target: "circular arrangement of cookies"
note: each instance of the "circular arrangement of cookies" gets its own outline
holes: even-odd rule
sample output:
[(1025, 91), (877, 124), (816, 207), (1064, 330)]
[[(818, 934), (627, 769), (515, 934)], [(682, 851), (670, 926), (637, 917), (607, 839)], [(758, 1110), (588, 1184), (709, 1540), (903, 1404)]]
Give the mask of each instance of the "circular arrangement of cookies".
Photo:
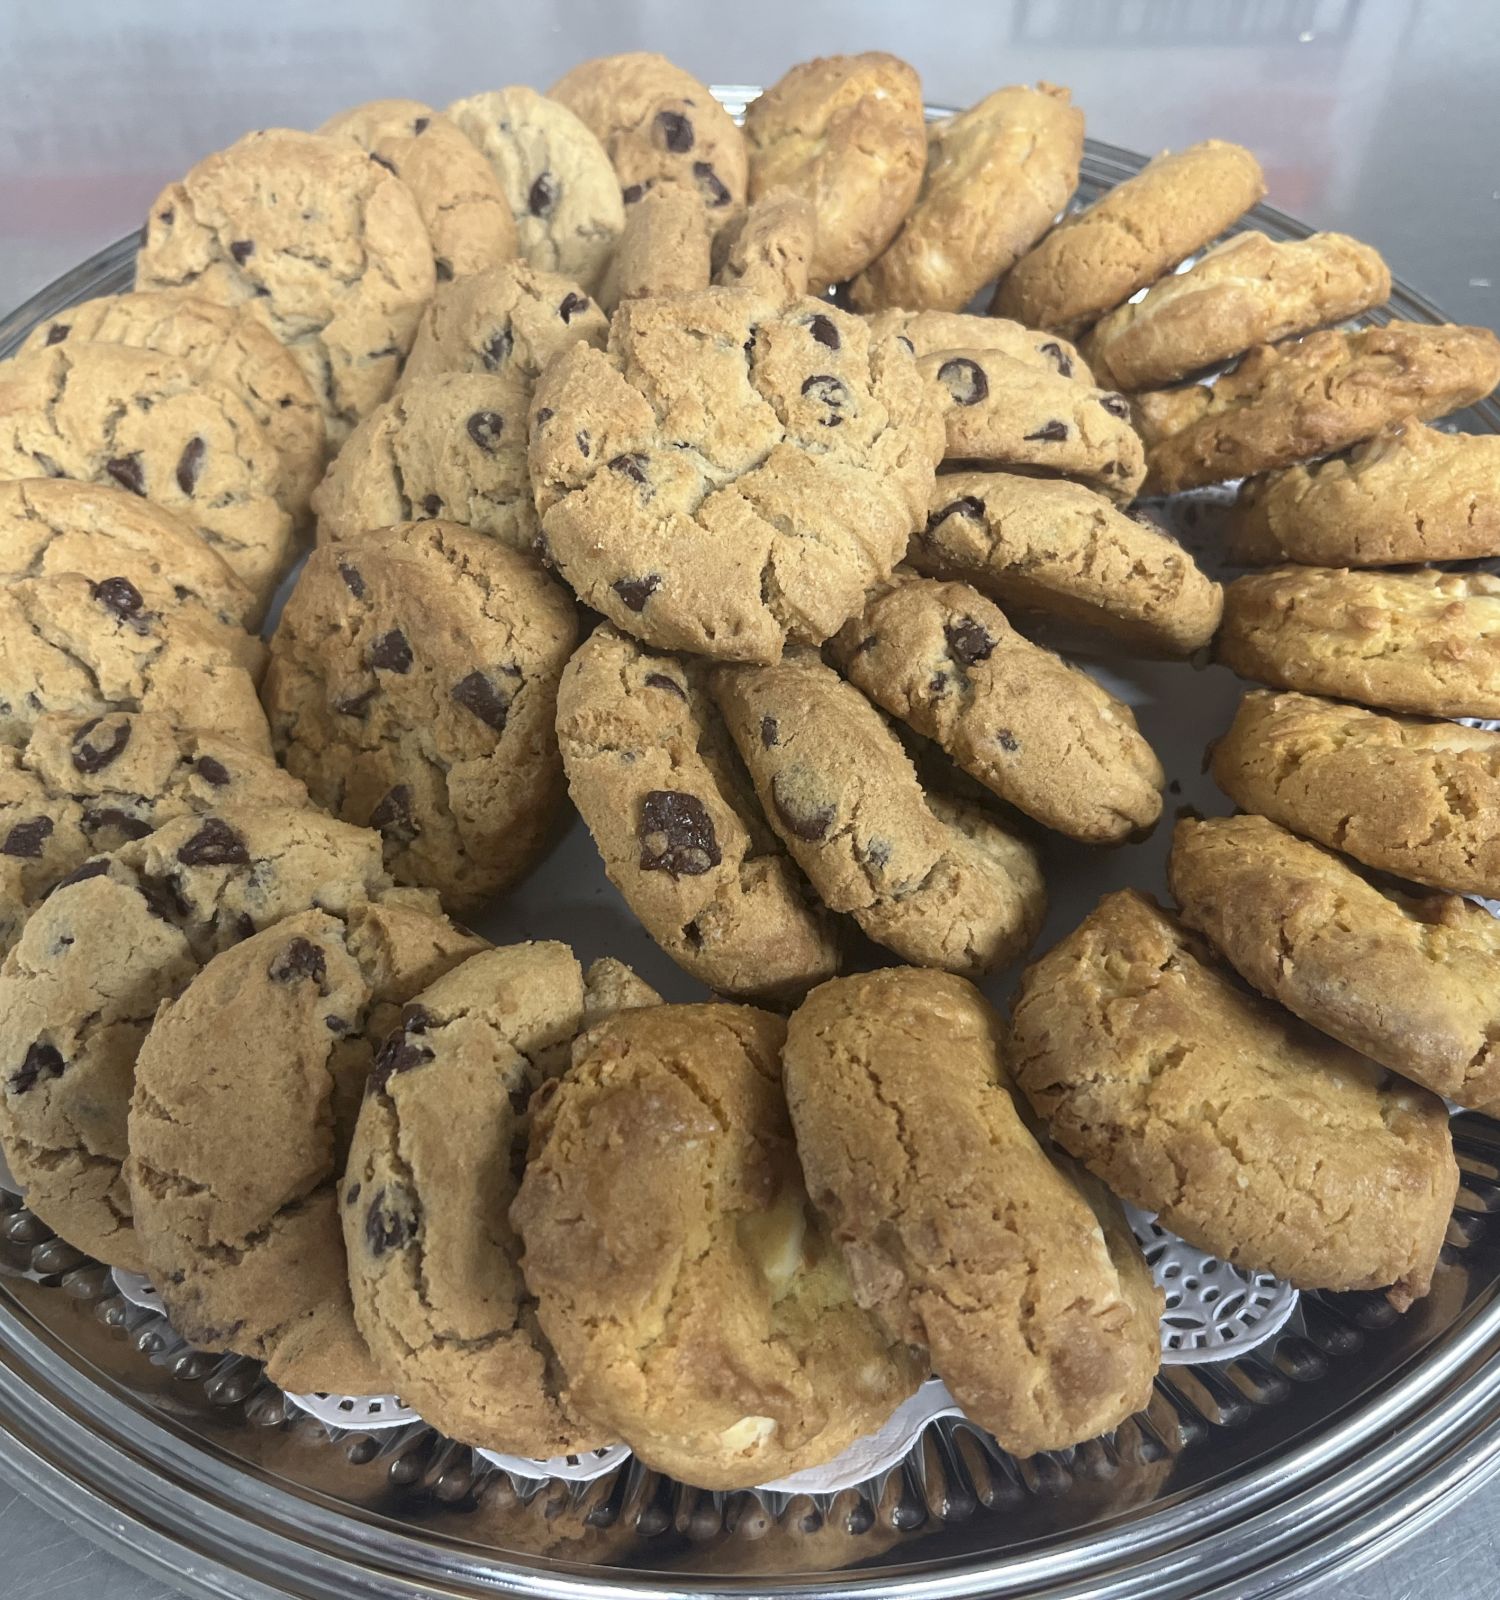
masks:
[[(584, 62), (552, 86), (356, 105), (311, 130), (257, 131), (201, 161), (151, 205), (132, 289), (46, 318), (0, 366), (0, 1140), (28, 1206), (66, 1241), (107, 1265), (148, 1275), (185, 1340), (258, 1359), (292, 1393), (394, 1394), (455, 1441), (537, 1461), (624, 1443), (648, 1466), (705, 1489), (747, 1488), (830, 1462), (937, 1375), (971, 1422), (1020, 1457), (1096, 1438), (1146, 1406), (1161, 1357), (1162, 1299), (1120, 1201), (1223, 1261), (1310, 1290), (1380, 1290), (1404, 1310), (1431, 1287), (1459, 1181), (1444, 1104), (1500, 1112), (1500, 925), (1477, 900), (1499, 896), (1500, 680), (1499, 508), (1500, 439), (1440, 425), (1500, 383), (1500, 340), (1485, 329), (1386, 320), (1391, 277), (1374, 249), (1337, 233), (1274, 239), (1242, 223), (1266, 192), (1255, 156), (1216, 139), (1169, 153), (1078, 209), (1084, 115), (1056, 85), (1010, 86), (933, 123), (910, 65), (877, 52), (798, 64), (733, 121), (702, 82), (651, 53)], [(1253, 684), (1210, 756), (1227, 815), (1178, 814), (1162, 908), (1122, 863), (1161, 822), (1169, 776), (1127, 702), (1130, 665), (1224, 666)], [(487, 924), (577, 815), (610, 917), (700, 997), (670, 1004), (589, 926)], [(1038, 956), (1051, 879), (1091, 877), (1097, 907)], [(1168, 497), (1210, 488), (1190, 555)]]

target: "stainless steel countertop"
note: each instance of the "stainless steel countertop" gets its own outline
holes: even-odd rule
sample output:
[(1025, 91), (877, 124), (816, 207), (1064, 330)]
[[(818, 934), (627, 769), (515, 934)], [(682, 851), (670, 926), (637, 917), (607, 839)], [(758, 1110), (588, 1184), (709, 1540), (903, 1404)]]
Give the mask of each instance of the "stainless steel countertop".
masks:
[[(710, 82), (771, 82), (791, 63), (818, 54), (882, 47), (907, 57), (922, 71), (929, 101), (965, 104), (1002, 83), (1046, 78), (1070, 85), (1095, 137), (1146, 152), (1214, 135), (1250, 144), (1267, 168), (1271, 203), (1316, 226), (1348, 231), (1379, 246), (1395, 272), (1458, 319), (1500, 327), (1500, 5), (1477, 0), (950, 0), (762, 0), (734, 7), (674, 0), (449, 0), (435, 7), (408, 0), (259, 0), (247, 5), (194, 5), (185, 0), (12, 0), (0, 9), (0, 59), (8, 68), (0, 109), (0, 305), (7, 307), (139, 222), (156, 191), (200, 155), (257, 126), (313, 126), (344, 105), (376, 96), (409, 95), (440, 105), (461, 94), (520, 80), (544, 88), (579, 58), (626, 49), (659, 49)], [(1500, 1587), (1500, 1479), (1412, 1544), (1320, 1593), (1324, 1600), (1493, 1600)], [(10, 1600), (106, 1595), (111, 1600), (172, 1600), (166, 1590), (0, 1486), (0, 1591)]]

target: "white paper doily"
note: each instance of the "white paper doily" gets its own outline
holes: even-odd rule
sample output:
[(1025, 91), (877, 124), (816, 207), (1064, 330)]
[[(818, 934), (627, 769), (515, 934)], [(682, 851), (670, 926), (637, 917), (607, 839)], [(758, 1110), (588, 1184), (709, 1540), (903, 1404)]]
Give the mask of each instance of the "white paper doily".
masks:
[(544, 1480), (555, 1478), (577, 1483), (588, 1482), (612, 1472), (628, 1460), (632, 1454), (627, 1446), (615, 1445), (600, 1448), (582, 1455), (568, 1455), (542, 1460), (518, 1457), (482, 1449), (475, 1449), (476, 1456), (518, 1478)]
[(420, 1415), (393, 1395), (350, 1396), (314, 1393), (298, 1394), (286, 1392), (287, 1401), (328, 1427), (365, 1432), (386, 1430), (422, 1422)]

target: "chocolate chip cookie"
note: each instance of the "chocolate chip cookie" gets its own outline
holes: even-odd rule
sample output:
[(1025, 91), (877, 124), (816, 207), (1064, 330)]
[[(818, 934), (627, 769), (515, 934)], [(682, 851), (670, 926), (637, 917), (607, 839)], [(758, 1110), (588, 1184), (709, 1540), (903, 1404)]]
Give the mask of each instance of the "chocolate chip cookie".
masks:
[(916, 1358), (855, 1304), (842, 1259), (807, 1200), (780, 1081), (783, 1021), (751, 1007), (718, 1005), (652, 1007), (614, 1017), (583, 1036), (568, 1074), (536, 1106), (529, 1161), (510, 1217), (525, 1246), (522, 1267), (543, 1330), (568, 1376), (572, 1401), (623, 1439), (649, 1467), (710, 1489), (746, 1487), (825, 1461), (884, 1421), (926, 1374)]
[(112, 485), (168, 509), (188, 521), (265, 605), (294, 554), (294, 521), (276, 496), (284, 475), (281, 458), (249, 407), (228, 387), (204, 376), (195, 360), (119, 345), (69, 339), (0, 366), (0, 480), (52, 477)]
[(745, 108), (744, 136), (749, 158), (749, 194), (752, 202), (778, 188), (806, 199), (813, 207), (818, 222), (809, 278), (815, 292), (852, 278), (886, 249), (910, 211), (922, 184), (927, 148), (921, 82), (917, 72), (905, 62), (881, 51), (822, 58), (796, 65)]
[(1037, 611), (1108, 632), (1131, 650), (1168, 657), (1189, 655), (1211, 641), (1223, 610), (1223, 590), (1203, 574), (1180, 544), (1150, 521), (1121, 511), (1109, 499), (1078, 484), (1006, 473), (960, 472), (939, 476), (925, 531), (912, 541), (907, 560), (927, 576), (966, 581), (1004, 606)]
[(1311, 465), (1287, 468), (1243, 482), (1227, 525), (1227, 552), (1231, 560), (1244, 565), (1269, 565), (1288, 560), (1323, 566), (1367, 567), (1500, 556), (1500, 499), (1493, 490), (1500, 477), (1500, 435), (1445, 433), (1409, 417), (1388, 426), (1346, 455)]
[(139, 1052), (129, 1115), (128, 1181), (139, 1249), (176, 1330), (201, 1349), (230, 1351), (266, 1360), (268, 1377), (295, 1392), (382, 1393), (393, 1385), (354, 1327), (336, 1188), (353, 1127), (344, 1106), (359, 1099), (377, 1043), (394, 1023), (399, 1006), (480, 946), (437, 916), (408, 907), (361, 905), (341, 917), (319, 909), (292, 916), (213, 958), (158, 1014)]
[(695, 197), (678, 188), (650, 192), (631, 208), (622, 234), (598, 290), (601, 305), (611, 313), (623, 300), (688, 293), (708, 287), (712, 275), (711, 236), (704, 210)]
[(1492, 1114), (1500, 1102), (1500, 922), (1483, 908), (1452, 895), (1413, 896), (1376, 889), (1335, 854), (1298, 838), (1264, 817), (1244, 816), (1178, 823), (1169, 866), (1171, 887), (1186, 923), (1206, 935), (1248, 982), (1314, 1026), (1393, 1070), (1465, 1106)]
[(487, 537), (436, 519), (378, 530), (349, 545), (321, 545), (309, 558), (273, 638), (264, 694), (277, 754), (319, 803), (346, 820), (376, 828), (384, 839), (387, 864), (398, 881), (437, 888), (454, 912), (478, 907), (530, 869), (553, 834), (564, 785), (553, 726), (557, 680), (576, 641), (576, 613), (571, 599), (528, 560)]
[(1045, 232), (1077, 187), (1085, 120), (1066, 89), (1042, 82), (1035, 88), (1016, 86), (999, 89), (976, 105), (929, 127), (925, 173), (913, 209), (888, 249), (855, 279), (851, 292), (855, 308), (867, 312), (890, 307), (959, 311), (985, 283), (1006, 271)]
[(1116, 842), (1153, 825), (1160, 813), (1164, 774), (1151, 748), (1139, 733), (1130, 709), (1080, 671), (1016, 634), (995, 604), (965, 584), (919, 579), (902, 582), (874, 600), (835, 640), (834, 656), (853, 684), (893, 715), (938, 743), (961, 768), (1009, 803), (1047, 825), (1086, 843)]
[(282, 465), (282, 481), (276, 497), (297, 523), (305, 519), (309, 498), (322, 473), (326, 446), (323, 411), (298, 361), (248, 306), (222, 306), (184, 289), (108, 295), (75, 305), (37, 325), (17, 352), (22, 355), (71, 340), (80, 343), (120, 344), (184, 360), (206, 379), (231, 390), (252, 412)]
[(181, 289), (228, 306), (248, 305), (297, 358), (324, 412), (329, 442), (335, 449), (355, 424), (389, 393), (436, 280), (432, 247), (417, 201), (400, 178), (345, 139), (284, 129), (253, 132), (200, 162), (180, 181), (169, 185), (151, 206), (137, 265), (138, 289)]
[(241, 938), (316, 903), (340, 912), (388, 888), (377, 837), (304, 808), (249, 808), (180, 815), (146, 836), (75, 868), (32, 914), (0, 972), (0, 1129), (10, 1168), (27, 1188), (28, 1204), (72, 1244), (115, 1266), (143, 1270), (121, 1166), (127, 1152), (126, 1119), (137, 1053), (161, 1001), (179, 992), (206, 961)]
[(978, 976), (1015, 960), (1033, 941), (1046, 910), (1040, 864), (1030, 846), (981, 809), (925, 793), (910, 760), (879, 712), (809, 650), (770, 666), (720, 669), (713, 684), (725, 721), (755, 784), (763, 813), (830, 909), (850, 913), (869, 936), (910, 962)]
[(1158, 1213), (1162, 1225), (1200, 1248), (1246, 1269), (1269, 1271), (1303, 1289), (1385, 1289), (1399, 1310), (1428, 1293), (1459, 1179), (1444, 1107), (1438, 1097), (1386, 1076), (1371, 1063), (1231, 982), (1187, 933), (1145, 896), (1128, 889), (1106, 897), (1082, 925), (1026, 972), (1013, 1012), (1010, 1057), (1017, 1080), (1057, 1140), (1127, 1201)]
[(569, 108), (522, 85), (467, 96), (447, 107), (449, 116), (486, 157), (502, 188), (517, 225), (520, 256), (534, 268), (566, 277), (593, 291), (624, 224), (624, 209), (611, 161), (594, 135)]
[(1113, 187), (1091, 206), (1068, 217), (1011, 268), (998, 285), (991, 310), (1030, 325), (1074, 336), (1220, 234), (1265, 195), (1264, 175), (1254, 154), (1239, 145), (1212, 139), (1154, 158), (1134, 177)]
[(873, 339), (863, 320), (816, 299), (778, 305), (747, 290), (715, 289), (673, 300), (626, 302), (614, 316), (607, 353), (579, 345), (558, 358), (536, 386), (529, 462), (547, 554), (585, 602), (649, 644), (730, 659), (775, 660), (787, 639), (819, 643), (858, 607), (868, 587), (886, 577), (925, 515), (939, 445), (939, 424), (910, 354), (893, 338)]
[(1007, 318), (931, 310), (916, 312), (894, 309), (874, 313), (869, 322), (878, 334), (899, 336), (916, 357), (924, 357), (938, 352), (973, 349), (998, 352), (1041, 370), (1093, 386), (1093, 375), (1077, 349), (1068, 341), (1044, 331), (1028, 328)]
[(0, 746), (0, 955), (14, 943), (29, 912), (89, 857), (141, 838), (174, 817), (228, 807), (273, 805), (293, 808), (309, 804), (303, 785), (269, 759), (213, 732), (180, 730), (172, 719), (158, 714), (117, 712), (98, 717), (42, 716), (22, 747)]
[(742, 217), (715, 235), (714, 249), (716, 262), (714, 282), (720, 286), (744, 288), (773, 299), (798, 300), (809, 292), (810, 266), (818, 234), (817, 216), (809, 201), (780, 190), (770, 191), (751, 203)]
[(1227, 360), (1258, 344), (1269, 343), (1350, 318), (1385, 300), (1391, 288), (1390, 273), (1378, 251), (1341, 233), (1318, 233), (1307, 238), (1275, 242), (1257, 231), (1237, 235), (1205, 252), (1188, 270), (1161, 278), (1140, 299), (1121, 306), (1100, 321), (1084, 341), (1086, 353), (1101, 382), (1126, 391), (1161, 387)]
[(1282, 688), (1335, 697), (1374, 707), (1448, 717), (1500, 717), (1500, 579), (1483, 573), (1461, 574), (1430, 570), (1396, 573), (1293, 567), (1239, 578), (1225, 590), (1224, 626), (1215, 645), (1218, 658), (1242, 676)]
[(1247, 693), (1229, 730), (1213, 747), (1211, 769), (1215, 781), (1239, 806), (1369, 865), (1453, 893), (1500, 897), (1500, 734), (1449, 722), (1381, 714), (1300, 694)]
[(440, 283), (493, 266), (518, 254), (517, 228), (508, 199), (488, 161), (451, 120), (417, 100), (390, 99), (362, 103), (329, 119), (317, 132), (350, 138), (375, 161), (395, 174), (411, 191), (432, 245), (436, 280)]
[(715, 232), (745, 206), (748, 176), (746, 150), (742, 133), (704, 84), (657, 53), (634, 52), (589, 60), (573, 68), (548, 91), (549, 96), (571, 109), (599, 140), (610, 158), (627, 208), (650, 190), (680, 188), (699, 199)]
[(1323, 331), (1283, 346), (1259, 346), (1216, 383), (1137, 395), (1134, 417), (1147, 446), (1148, 492), (1166, 493), (1264, 471), (1348, 448), (1407, 416), (1430, 420), (1482, 399), (1500, 382), (1500, 338), (1489, 329), (1397, 322), (1374, 328)]
[(530, 382), (518, 372), (440, 372), (408, 383), (366, 417), (346, 440), (314, 497), (319, 542), (336, 542), (396, 523), (439, 518), (460, 523), (517, 551), (531, 552), (538, 530), (526, 459)]
[(1084, 1185), (1039, 1146), (1012, 1102), (1003, 1055), (1003, 1022), (971, 984), (946, 974), (892, 968), (826, 983), (791, 1017), (783, 1059), (785, 1086), (808, 1190), (844, 1255), (857, 1302), (874, 1312), (892, 1337), (925, 1349), (968, 1417), (1017, 1457), (1062, 1449), (1111, 1430), (1148, 1403), (1159, 1360), (1160, 1293), (1117, 1204), (1101, 1189)]
[(840, 935), (760, 814), (751, 787), (708, 692), (703, 665), (689, 658), (655, 654), (603, 623), (570, 660), (558, 690), (558, 736), (571, 794), (603, 858), (605, 870), (653, 939), (686, 971), (716, 991), (729, 995), (780, 998), (799, 994), (839, 970)]

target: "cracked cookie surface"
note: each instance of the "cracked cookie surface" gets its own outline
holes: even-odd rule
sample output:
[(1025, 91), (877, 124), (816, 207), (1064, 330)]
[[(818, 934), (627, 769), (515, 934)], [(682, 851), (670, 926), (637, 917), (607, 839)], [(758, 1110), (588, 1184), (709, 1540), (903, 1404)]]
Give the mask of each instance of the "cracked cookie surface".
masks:
[(1045, 912), (1045, 893), (1039, 865), (1031, 847), (983, 810), (925, 790), (899, 741), (876, 709), (811, 652), (800, 652), (773, 666), (719, 669), (712, 680), (715, 696), (756, 789), (762, 812), (830, 909), (850, 913), (869, 936), (913, 963), (978, 975), (1018, 958), (1035, 937)]
[(1500, 1097), (1500, 919), (1458, 896), (1381, 892), (1334, 853), (1300, 839), (1263, 817), (1245, 815), (1206, 821), (1183, 820), (1176, 829), (1169, 866), (1171, 888), (1185, 923), (1205, 935), (1248, 982), (1317, 1028), (1404, 1076), (1463, 1105), (1493, 1114)]
[(1163, 1225), (1189, 1242), (1247, 1270), (1267, 1270), (1301, 1288), (1386, 1289), (1400, 1310), (1428, 1293), (1459, 1180), (1444, 1106), (1437, 1096), (1387, 1076), (1373, 1064), (1237, 986), (1205, 960), (1201, 947), (1147, 897), (1128, 889), (1107, 896), (1078, 929), (1027, 970), (1013, 1011), (1010, 1055), (1016, 1079), (1057, 1140), (1125, 1200), (1158, 1214)]
[(680, 190), (651, 191), (630, 209), (624, 228), (598, 289), (601, 305), (611, 312), (624, 300), (689, 293), (708, 288), (712, 275), (712, 240), (703, 209), (692, 196)]
[(780, 191), (771, 191), (751, 203), (743, 217), (717, 234), (714, 247), (715, 270), (714, 283), (722, 287), (743, 288), (773, 299), (796, 301), (809, 293), (810, 265), (817, 235), (817, 217), (812, 205), (803, 198)]
[(1016, 634), (997, 606), (966, 584), (908, 578), (877, 598), (834, 642), (834, 656), (852, 683), (887, 711), (939, 745), (960, 767), (994, 793), (1042, 823), (1086, 843), (1116, 842), (1154, 824), (1160, 814), (1163, 771), (1128, 707), (1075, 667)]
[(919, 1362), (855, 1305), (842, 1260), (807, 1200), (779, 1079), (783, 1021), (746, 1006), (656, 1006), (611, 1018), (582, 1037), (567, 1076), (535, 1108), (529, 1161), (510, 1217), (524, 1243), (523, 1271), (543, 1329), (568, 1372), (574, 1401), (616, 1431), (646, 1465), (707, 1488), (747, 1487), (826, 1460), (880, 1425), (926, 1374)]
[(627, 302), (613, 318), (608, 352), (577, 346), (554, 362), (537, 385), (529, 460), (547, 554), (585, 602), (649, 644), (730, 659), (775, 660), (787, 639), (818, 643), (859, 607), (867, 588), (889, 574), (913, 529), (924, 521), (941, 429), (910, 354), (892, 338), (873, 338), (862, 320), (815, 299), (780, 305), (746, 290), (714, 289), (672, 300)]
[(969, 349), (998, 352), (1038, 369), (1093, 386), (1093, 373), (1072, 343), (1047, 331), (1028, 328), (1022, 324), (1003, 317), (931, 310), (916, 312), (894, 309), (873, 313), (868, 322), (877, 335), (897, 335), (919, 359), (939, 352)]
[(571, 598), (530, 560), (469, 529), (436, 519), (374, 531), (347, 545), (323, 545), (314, 551), (285, 607), (272, 647), (264, 694), (277, 754), (319, 803), (346, 820), (376, 828), (384, 838), (387, 864), (398, 881), (437, 888), (451, 910), (476, 908), (531, 868), (552, 835), (564, 786), (554, 727), (557, 680), (576, 641), (577, 617)]
[(891, 968), (834, 981), (816, 989), (791, 1017), (783, 1056), (786, 1090), (808, 1189), (845, 1257), (856, 1299), (877, 1315), (892, 1337), (924, 1348), (967, 1415), (1017, 1457), (1065, 1448), (1108, 1431), (1147, 1404), (1160, 1359), (1158, 1327), (1162, 1296), (1117, 1204), (1103, 1189), (1043, 1151), (1012, 1102), (1003, 1056), (1003, 1022), (973, 986), (950, 975)]
[(151, 207), (137, 264), (138, 289), (180, 289), (227, 306), (249, 306), (296, 357), (324, 413), (329, 444), (336, 448), (357, 421), (389, 393), (436, 280), (432, 246), (417, 203), (406, 184), (348, 140), (285, 128), (254, 132), (200, 162), (181, 181), (168, 185)]
[(1301, 694), (1252, 691), (1245, 696), (1230, 728), (1213, 747), (1210, 769), (1217, 785), (1239, 805), (1370, 866), (1456, 893), (1500, 897), (1500, 733), (1460, 725), (1369, 711)]
[(842, 943), (838, 927), (827, 917), (759, 811), (751, 786), (711, 697), (704, 665), (688, 657), (655, 654), (603, 623), (570, 660), (558, 691), (558, 736), (570, 792), (613, 881), (653, 939), (686, 971), (718, 992), (734, 996), (783, 997), (800, 993), (838, 970)]

